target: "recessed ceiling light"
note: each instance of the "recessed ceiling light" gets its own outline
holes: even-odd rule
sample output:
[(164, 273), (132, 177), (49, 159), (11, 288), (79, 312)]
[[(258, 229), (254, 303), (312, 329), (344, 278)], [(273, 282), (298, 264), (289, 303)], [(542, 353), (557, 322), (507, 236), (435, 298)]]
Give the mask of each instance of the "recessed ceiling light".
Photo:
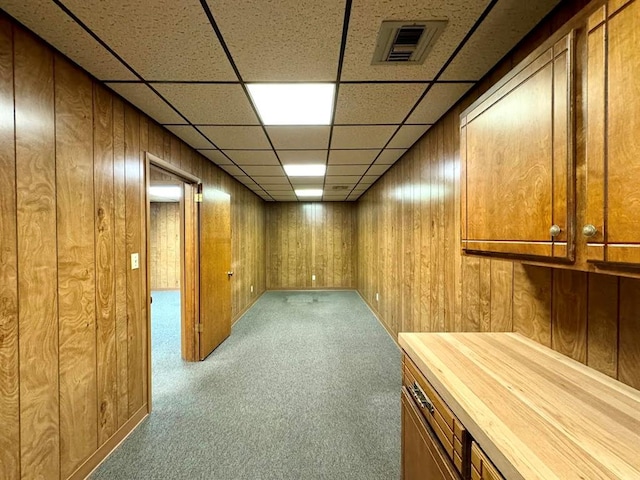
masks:
[(299, 189), (295, 190), (295, 192), (298, 197), (321, 197), (323, 194), (323, 190), (321, 189)]
[(331, 121), (335, 88), (334, 84), (321, 83), (313, 84), (262, 84), (256, 83), (247, 85), (250, 95), (264, 125), (329, 125)]
[(182, 190), (180, 186), (150, 186), (149, 190), (150, 196), (157, 198), (165, 199), (170, 200), (180, 200), (182, 194)]
[(322, 164), (310, 164), (306, 165), (302, 164), (299, 165), (289, 164), (287, 165), (283, 165), (284, 170), (289, 177), (307, 177), (324, 176), (326, 171), (326, 165)]

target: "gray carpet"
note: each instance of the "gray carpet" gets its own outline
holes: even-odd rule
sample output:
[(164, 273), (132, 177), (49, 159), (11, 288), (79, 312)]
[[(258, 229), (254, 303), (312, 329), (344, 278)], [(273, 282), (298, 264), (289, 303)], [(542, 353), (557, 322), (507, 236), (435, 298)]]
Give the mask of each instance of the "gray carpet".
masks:
[(95, 480), (106, 479), (398, 479), (400, 475), (400, 352), (355, 291), (328, 292), (268, 292), (235, 324), (231, 336), (203, 362), (187, 363), (180, 360), (179, 303), (174, 292), (154, 292), (152, 329), (153, 377), (153, 412), (92, 476)]

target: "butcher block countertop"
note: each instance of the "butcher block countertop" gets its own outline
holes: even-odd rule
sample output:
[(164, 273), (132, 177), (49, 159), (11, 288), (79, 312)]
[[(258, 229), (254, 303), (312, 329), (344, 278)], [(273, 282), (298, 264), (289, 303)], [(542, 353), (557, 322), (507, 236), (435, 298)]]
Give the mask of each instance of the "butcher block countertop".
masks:
[(640, 392), (516, 333), (399, 333), (399, 343), (502, 473), (508, 480), (517, 479), (640, 479)]

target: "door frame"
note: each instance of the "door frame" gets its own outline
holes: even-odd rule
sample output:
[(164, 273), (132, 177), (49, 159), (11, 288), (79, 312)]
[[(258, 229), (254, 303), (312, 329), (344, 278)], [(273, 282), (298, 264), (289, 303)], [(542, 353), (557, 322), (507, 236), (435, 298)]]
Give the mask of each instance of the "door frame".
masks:
[(152, 377), (151, 366), (151, 286), (150, 263), (150, 206), (149, 189), (151, 185), (150, 173), (152, 167), (177, 178), (183, 182), (183, 193), (180, 203), (180, 229), (181, 243), (180, 254), (181, 276), (180, 281), (181, 303), (181, 357), (187, 361), (198, 361), (199, 345), (199, 337), (196, 331), (196, 326), (199, 321), (199, 273), (200, 269), (199, 260), (199, 218), (196, 194), (201, 191), (202, 181), (196, 176), (179, 168), (148, 152), (145, 152), (145, 172), (144, 180), (145, 184), (146, 230), (146, 280), (147, 294), (145, 299), (147, 307), (147, 381), (148, 385), (147, 394), (148, 411), (151, 412)]

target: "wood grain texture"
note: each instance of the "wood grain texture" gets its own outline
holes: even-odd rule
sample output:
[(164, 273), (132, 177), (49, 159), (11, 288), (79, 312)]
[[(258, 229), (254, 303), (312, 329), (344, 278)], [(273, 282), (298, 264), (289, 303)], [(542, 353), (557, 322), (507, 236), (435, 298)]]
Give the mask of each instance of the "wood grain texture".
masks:
[(54, 65), (52, 52), (30, 35), (18, 29), (14, 29), (14, 54), (15, 114), (18, 257), (19, 330), (20, 370), (20, 422), (21, 478), (58, 478), (60, 469), (58, 338), (58, 314), (56, 242), (56, 200), (55, 165)]
[(591, 274), (588, 279), (588, 321), (587, 344), (587, 365), (592, 367), (612, 377), (617, 379), (618, 367), (618, 312), (619, 278), (614, 276)]
[(582, 363), (586, 363), (587, 359), (587, 273), (568, 270), (553, 270), (553, 290), (552, 294), (553, 316), (551, 320), (552, 326), (552, 348)]
[(151, 204), (150, 247), (151, 289), (180, 289), (180, 254), (181, 250), (180, 241), (180, 203), (170, 203), (160, 202)]
[[(299, 203), (269, 203), (266, 208), (266, 237), (270, 239), (269, 243), (266, 269), (268, 276), (267, 288), (272, 289), (295, 288), (354, 288), (357, 280), (355, 264), (357, 260), (357, 242), (356, 235), (357, 225), (355, 205), (351, 203), (327, 202), (303, 202)], [(316, 275), (316, 280), (312, 281), (312, 275)]]
[(93, 111), (92, 82), (65, 59), (55, 57), (56, 165), (58, 269), (59, 328), (60, 423), (61, 475), (66, 479), (97, 447), (96, 334), (95, 256), (94, 224), (84, 219), (94, 218)]
[[(18, 303), (16, 207), (16, 167), (15, 144), (15, 124), (13, 116), (1, 115), (0, 120), (0, 156), (0, 233), (0, 311), (0, 425), (4, 425), (0, 432), (0, 478), (11, 480), (20, 478), (20, 434), (19, 423), (20, 411), (19, 398)], [(11, 26), (7, 20), (0, 18), (0, 104), (7, 110), (14, 111), (13, 56), (13, 34)]]
[(113, 98), (104, 88), (95, 86), (93, 91), (94, 121), (94, 181), (95, 203), (96, 306), (97, 354), (97, 391), (98, 413), (98, 445), (102, 445), (117, 431), (117, 367), (116, 344), (116, 312), (115, 291), (116, 287), (115, 268), (115, 209), (114, 186)]
[(640, 281), (636, 279), (620, 278), (620, 296), (618, 368), (618, 377), (621, 381), (630, 385), (637, 389), (640, 389), (640, 351), (638, 347), (640, 343), (640, 316), (638, 313), (640, 310)]
[(510, 479), (531, 479), (634, 478), (640, 475), (640, 458), (636, 453), (636, 447), (640, 441), (640, 392), (519, 335), (511, 333), (482, 333), (408, 334), (400, 334), (398, 342), (504, 476)]

